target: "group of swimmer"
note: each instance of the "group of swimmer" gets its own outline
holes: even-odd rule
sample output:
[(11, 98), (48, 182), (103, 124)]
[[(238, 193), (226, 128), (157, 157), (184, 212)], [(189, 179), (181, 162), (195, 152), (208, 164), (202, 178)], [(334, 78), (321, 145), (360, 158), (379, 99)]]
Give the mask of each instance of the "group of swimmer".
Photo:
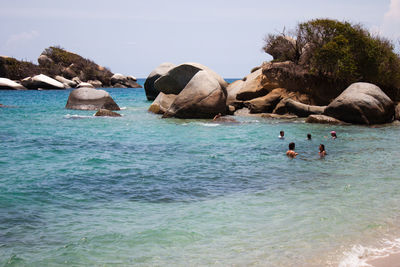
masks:
[[(289, 149), (286, 153), (286, 155), (290, 158), (297, 158), (295, 157), (299, 154), (296, 152), (295, 151), (295, 144), (296, 143), (292, 142), (290, 143), (289, 144)], [(320, 144), (319, 147), (319, 151), (318, 153), (321, 158), (325, 157), (327, 154), (326, 150), (325, 152), (325, 148), (324, 144)], [(335, 131), (331, 131), (331, 138), (336, 140), (337, 136)], [(280, 131), (280, 133), (278, 137), (280, 139), (284, 139), (284, 131)], [(310, 133), (308, 133), (307, 136), (307, 140), (311, 140), (312, 138)]]

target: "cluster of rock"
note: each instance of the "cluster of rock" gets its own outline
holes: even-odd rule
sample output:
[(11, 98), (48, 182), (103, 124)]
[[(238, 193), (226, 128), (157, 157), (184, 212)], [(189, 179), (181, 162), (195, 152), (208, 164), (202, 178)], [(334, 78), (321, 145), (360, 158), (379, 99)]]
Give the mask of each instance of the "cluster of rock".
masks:
[(114, 74), (107, 69), (89, 60), (85, 59), (78, 55), (67, 51), (60, 48), (50, 47), (41, 54), (38, 59), (39, 66), (28, 62), (19, 61), (13, 58), (1, 56), (0, 66), (0, 89), (11, 90), (38, 90), (42, 89), (47, 90), (60, 90), (64, 89), (85, 87), (98, 88), (104, 87), (125, 88), (141, 88), (134, 76), (126, 76), (118, 73)]
[(373, 124), (386, 123), (400, 117), (400, 106), (398, 105), (395, 112), (395, 104), (380, 88), (372, 84), (360, 82), (351, 85), (339, 95), (332, 89), (330, 95), (316, 92), (319, 86), (333, 87), (333, 84), (324, 83), (290, 62), (281, 62), (277, 63), (265, 63), (261, 66), (253, 69), (249, 75), (228, 85), (218, 74), (203, 65), (196, 63), (187, 63), (176, 66), (171, 63), (163, 63), (150, 74), (145, 83), (145, 89), (148, 100), (154, 100), (148, 111), (158, 114), (163, 114), (163, 117), (190, 118), (211, 118), (219, 113), (240, 115), (247, 112), (255, 114), (263, 114), (267, 117), (295, 116), (307, 118), (306, 122), (338, 124), (346, 123), (363, 124)]

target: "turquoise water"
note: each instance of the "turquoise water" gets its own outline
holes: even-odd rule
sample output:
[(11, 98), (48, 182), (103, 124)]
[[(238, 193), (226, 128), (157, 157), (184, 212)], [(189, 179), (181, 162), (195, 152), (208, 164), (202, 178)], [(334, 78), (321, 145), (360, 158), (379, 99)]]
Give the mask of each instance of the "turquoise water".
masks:
[[(148, 105), (143, 89), (106, 89), (123, 109), (121, 118), (93, 118), (93, 111), (77, 111), (63, 109), (70, 91), (0, 91), (0, 103), (14, 107), (0, 109), (0, 266), (188, 266), (211, 265), (300, 266), (338, 266), (355, 245), (376, 246), (385, 238), (392, 240), (399, 235), (400, 172), (398, 143), (400, 126), (392, 125), (377, 128), (358, 126), (334, 126), (305, 124), (302, 120), (281, 120), (252, 117), (239, 117), (240, 124), (218, 124), (203, 120), (162, 119), (158, 116), (147, 112)], [(292, 160), (284, 156), (290, 141), (296, 142), (297, 159)], [(325, 144), (328, 155), (324, 160), (317, 157), (319, 143)], [(333, 141), (327, 137), (332, 129), (337, 131), (339, 139)], [(278, 140), (279, 130), (285, 130), (286, 140)], [(307, 141), (305, 137), (310, 132), (313, 136), (313, 141)]]

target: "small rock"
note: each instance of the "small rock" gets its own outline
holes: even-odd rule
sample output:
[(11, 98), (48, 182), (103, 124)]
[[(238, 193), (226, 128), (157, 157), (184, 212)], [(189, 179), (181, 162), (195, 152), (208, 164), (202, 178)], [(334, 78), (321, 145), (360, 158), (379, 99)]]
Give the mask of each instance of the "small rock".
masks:
[(118, 113), (105, 109), (101, 109), (97, 111), (94, 116), (101, 116), (116, 117), (120, 117), (122, 116)]

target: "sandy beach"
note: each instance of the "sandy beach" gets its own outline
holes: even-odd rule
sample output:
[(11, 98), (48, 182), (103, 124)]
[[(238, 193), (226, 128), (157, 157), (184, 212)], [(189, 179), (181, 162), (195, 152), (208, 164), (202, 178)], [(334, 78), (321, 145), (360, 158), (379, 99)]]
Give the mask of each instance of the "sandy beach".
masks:
[(391, 254), (385, 257), (380, 258), (369, 261), (367, 263), (372, 266), (377, 267), (399, 267), (400, 265), (400, 253), (394, 253), (396, 254)]

